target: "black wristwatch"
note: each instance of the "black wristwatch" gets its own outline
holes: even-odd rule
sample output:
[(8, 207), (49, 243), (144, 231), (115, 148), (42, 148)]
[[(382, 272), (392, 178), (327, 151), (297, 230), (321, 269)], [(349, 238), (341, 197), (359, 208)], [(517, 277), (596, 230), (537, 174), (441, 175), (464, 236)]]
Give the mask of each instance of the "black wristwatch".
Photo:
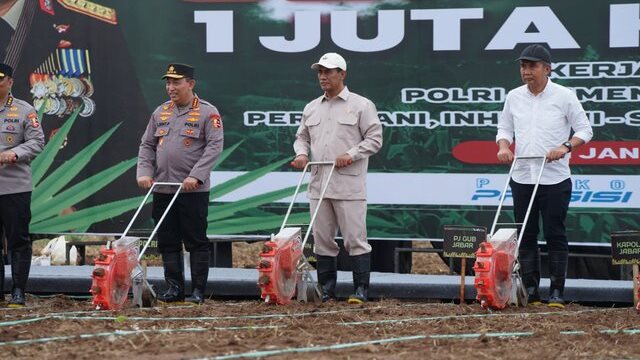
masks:
[(569, 141), (567, 141), (562, 144), (562, 145), (566, 147), (567, 149), (568, 147), (568, 152), (571, 152), (572, 150), (572, 143)]

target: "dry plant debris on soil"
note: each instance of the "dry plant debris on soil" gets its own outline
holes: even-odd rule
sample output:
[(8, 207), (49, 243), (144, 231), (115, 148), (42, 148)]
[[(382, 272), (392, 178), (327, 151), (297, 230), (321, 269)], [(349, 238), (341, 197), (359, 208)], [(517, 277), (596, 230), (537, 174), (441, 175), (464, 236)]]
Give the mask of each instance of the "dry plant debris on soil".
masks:
[[(294, 302), (286, 306), (273, 306), (257, 301), (236, 301), (209, 299), (203, 306), (163, 306), (145, 309), (129, 308), (119, 312), (93, 310), (90, 300), (77, 301), (61, 295), (50, 298), (28, 297), (28, 307), (21, 309), (0, 308), (0, 358), (85, 359), (131, 357), (137, 359), (191, 359), (200, 358), (223, 359), (247, 358), (308, 359), (471, 359), (502, 358), (516, 359), (579, 358), (609, 359), (614, 358), (640, 358), (640, 315), (632, 308), (600, 308), (569, 304), (564, 311), (542, 307), (511, 308), (491, 312), (482, 310), (478, 304), (462, 304), (379, 300), (356, 306), (340, 302), (320, 304)], [(446, 274), (449, 270), (445, 263), (434, 253), (413, 253), (412, 274)], [(233, 243), (233, 266), (239, 268), (254, 268), (258, 261), (261, 244)], [(96, 248), (87, 250), (88, 264)]]
[(137, 359), (260, 358), (269, 357), (287, 359), (311, 358), (316, 359), (468, 359), (491, 358), (528, 359), (567, 358), (640, 358), (640, 315), (631, 308), (596, 308), (571, 304), (564, 310), (552, 309), (545, 306), (507, 309), (493, 312), (484, 311), (477, 304), (461, 305), (447, 303), (405, 302), (390, 300), (373, 301), (363, 305), (349, 305), (344, 302), (332, 302), (321, 304), (295, 302), (286, 306), (273, 306), (257, 301), (234, 301), (210, 299), (203, 306), (163, 306), (145, 309), (129, 308), (118, 312), (93, 310), (89, 300), (78, 301), (62, 296), (39, 298), (28, 296), (28, 307), (20, 309), (0, 308), (0, 352), (3, 358), (84, 359), (133, 357)]

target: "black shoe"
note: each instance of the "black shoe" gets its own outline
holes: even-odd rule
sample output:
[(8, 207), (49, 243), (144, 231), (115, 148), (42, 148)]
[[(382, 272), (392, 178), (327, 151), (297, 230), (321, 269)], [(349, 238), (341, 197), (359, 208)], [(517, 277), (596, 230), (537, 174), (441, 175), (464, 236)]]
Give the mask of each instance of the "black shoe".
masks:
[(554, 289), (551, 293), (548, 303), (548, 307), (551, 307), (563, 309), (565, 308), (565, 302), (560, 291), (558, 289)]
[(323, 303), (331, 301), (336, 301), (337, 299), (336, 297), (331, 295), (327, 293), (322, 292), (321, 300)]
[(25, 306), (25, 295), (23, 290), (19, 288), (14, 288), (12, 292), (11, 298), (8, 304), (8, 307), (13, 308), (20, 308)]
[(350, 304), (362, 304), (368, 301), (367, 292), (367, 290), (365, 286), (358, 286), (356, 289), (354, 294), (350, 295), (347, 301)]
[(170, 286), (168, 290), (165, 293), (158, 295), (158, 301), (166, 303), (170, 303), (183, 302), (185, 301), (185, 297), (183, 292), (177, 287), (173, 286)]
[(199, 305), (203, 304), (205, 302), (205, 298), (204, 294), (202, 290), (196, 288), (195, 290), (194, 288), (192, 295), (186, 298), (185, 301), (191, 303), (193, 303)]

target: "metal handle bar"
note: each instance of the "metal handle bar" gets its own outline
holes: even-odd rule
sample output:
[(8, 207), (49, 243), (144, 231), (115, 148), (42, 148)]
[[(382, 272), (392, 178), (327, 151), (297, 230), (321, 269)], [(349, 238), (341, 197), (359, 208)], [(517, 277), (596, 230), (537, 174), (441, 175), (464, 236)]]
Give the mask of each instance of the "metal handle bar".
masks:
[[(138, 257), (138, 262), (142, 258), (152, 239), (156, 233), (160, 226), (176, 199), (182, 188), (182, 183), (162, 182), (154, 182), (147, 192), (141, 203), (124, 231), (121, 235), (120, 238), (127, 236), (128, 232), (137, 218), (147, 201), (153, 190), (156, 186), (177, 186), (178, 188), (171, 200), (146, 242)], [(107, 245), (107, 248), (111, 248), (111, 244), (110, 241)]]
[(145, 201), (147, 197), (148, 197), (152, 190), (156, 185), (163, 186), (179, 186), (166, 208), (153, 230), (146, 242), (143, 248), (140, 252), (138, 257), (138, 261), (140, 261), (144, 255), (151, 241), (159, 229), (159, 228), (169, 211), (173, 205), (179, 194), (182, 189), (182, 183), (158, 182), (154, 183), (145, 197)]
[(330, 172), (324, 185), (321, 192), (318, 203), (314, 212), (312, 216), (304, 238), (302, 244), (302, 249), (305, 246), (309, 236), (319, 208), (322, 202), (329, 183), (335, 168), (335, 161), (316, 161), (314, 162), (308, 162), (305, 166), (303, 170), (297, 185), (295, 191), (284, 219), (281, 227), (279, 231), (282, 231), (286, 224), (291, 212), (294, 203), (296, 199), (308, 168), (311, 166), (331, 166)]
[[(524, 234), (524, 230), (526, 226), (540, 181), (546, 161), (546, 156), (515, 156), (511, 165), (507, 180), (501, 195), (498, 207), (491, 229), (490, 234), (493, 236), (504, 201), (509, 183), (517, 161), (519, 160), (536, 159), (541, 159), (541, 165), (527, 209), (523, 223), (521, 223), (522, 227), (518, 235), (516, 250), (518, 253), (518, 249)], [(512, 223), (512, 225), (517, 225), (520, 223)]]

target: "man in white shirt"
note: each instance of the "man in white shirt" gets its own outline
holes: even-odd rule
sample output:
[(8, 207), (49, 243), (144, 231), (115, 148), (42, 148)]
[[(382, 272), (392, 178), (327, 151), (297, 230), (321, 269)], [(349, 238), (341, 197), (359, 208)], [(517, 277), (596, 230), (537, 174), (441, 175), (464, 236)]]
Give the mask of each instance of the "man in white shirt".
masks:
[[(542, 220), (544, 236), (548, 246), (550, 283), (548, 306), (564, 308), (563, 294), (568, 262), (568, 242), (565, 232), (565, 222), (572, 190), (569, 165), (569, 152), (591, 140), (593, 134), (591, 126), (580, 103), (572, 91), (551, 81), (548, 77), (551, 70), (551, 55), (543, 45), (535, 44), (525, 48), (519, 58), (521, 77), (525, 85), (511, 90), (507, 96), (499, 121), (496, 139), (499, 149), (497, 156), (501, 163), (512, 163), (514, 155), (510, 148), (515, 139), (515, 156), (545, 156), (547, 160), (519, 249), (519, 258), (523, 283), (527, 290), (530, 304), (541, 304), (538, 290), (540, 278), (540, 257), (537, 242), (540, 216)], [(532, 160), (518, 161), (510, 180), (516, 222), (523, 222), (538, 174), (539, 168)]]

